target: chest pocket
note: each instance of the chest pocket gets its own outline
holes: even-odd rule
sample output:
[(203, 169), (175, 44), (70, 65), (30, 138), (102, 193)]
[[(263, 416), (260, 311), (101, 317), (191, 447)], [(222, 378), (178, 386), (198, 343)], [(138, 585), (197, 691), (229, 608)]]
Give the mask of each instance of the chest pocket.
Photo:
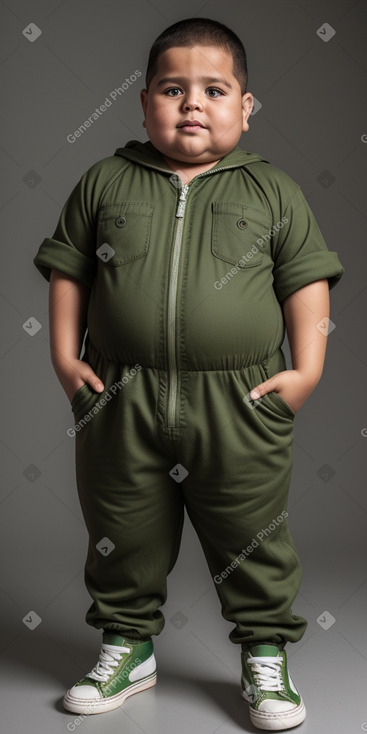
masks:
[(146, 255), (148, 251), (150, 242), (154, 204), (142, 202), (123, 202), (119, 204), (103, 205), (99, 211), (97, 229), (97, 254), (103, 262), (115, 267), (132, 262)]
[[(270, 217), (266, 211), (240, 203), (226, 202), (212, 202), (212, 234), (211, 251), (214, 256), (241, 269), (246, 269), (260, 265), (263, 259), (263, 253), (262, 249), (271, 238), (269, 232), (272, 226)], [(261, 243), (256, 243), (259, 238), (263, 239)]]

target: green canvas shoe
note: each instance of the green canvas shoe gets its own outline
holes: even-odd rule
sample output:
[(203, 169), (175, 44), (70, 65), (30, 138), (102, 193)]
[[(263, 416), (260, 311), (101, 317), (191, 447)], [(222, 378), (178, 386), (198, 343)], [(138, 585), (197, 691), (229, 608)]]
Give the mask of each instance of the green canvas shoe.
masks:
[(153, 651), (153, 640), (135, 643), (115, 633), (106, 631), (103, 635), (103, 640), (99, 660), (91, 672), (74, 685), (64, 696), (63, 704), (66, 709), (75, 713), (94, 714), (112, 710), (120, 706), (127, 697), (155, 685), (157, 679), (156, 668), (156, 662)]
[(279, 651), (278, 646), (258, 644), (249, 651), (241, 653), (242, 668), (241, 685), (242, 695), (249, 704), (251, 722), (260, 729), (276, 731), (295, 727), (304, 721), (306, 714), (304, 703), (293, 682), (288, 672), (286, 651)]

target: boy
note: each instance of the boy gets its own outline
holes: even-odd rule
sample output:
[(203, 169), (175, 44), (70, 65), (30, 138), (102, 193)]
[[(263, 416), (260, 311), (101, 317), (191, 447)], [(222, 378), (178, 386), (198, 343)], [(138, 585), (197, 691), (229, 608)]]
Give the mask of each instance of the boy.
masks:
[[(259, 156), (239, 149), (240, 134), (247, 131), (253, 100), (247, 85), (246, 53), (239, 38), (225, 26), (209, 19), (193, 18), (174, 24), (161, 34), (152, 47), (141, 99), (149, 142), (132, 141), (113, 155), (93, 165), (82, 177), (66, 202), (53, 238), (44, 240), (34, 262), (50, 283), (50, 335), (52, 363), (74, 411), (78, 494), (90, 538), (84, 578), (93, 602), (85, 617), (88, 624), (104, 632), (99, 660), (94, 669), (66, 693), (63, 706), (76, 713), (98, 713), (118, 707), (126, 697), (156, 684), (156, 667), (152, 639), (165, 625), (160, 606), (166, 601), (166, 579), (178, 556), (185, 507), (201, 542), (226, 619), (236, 624), (229, 638), (242, 647), (242, 696), (249, 702), (251, 719), (259, 729), (289, 729), (301, 723), (306, 715), (303, 702), (287, 671), (285, 643), (301, 640), (308, 622), (290, 610), (300, 584), (300, 564), (287, 524), (287, 498), (292, 466), (292, 440), (295, 415), (321, 378), (326, 348), (325, 324), (329, 314), (329, 291), (345, 272), (335, 252), (329, 251), (297, 183)], [(293, 367), (287, 371), (282, 348), (286, 324)], [(78, 358), (87, 325), (83, 357)]]

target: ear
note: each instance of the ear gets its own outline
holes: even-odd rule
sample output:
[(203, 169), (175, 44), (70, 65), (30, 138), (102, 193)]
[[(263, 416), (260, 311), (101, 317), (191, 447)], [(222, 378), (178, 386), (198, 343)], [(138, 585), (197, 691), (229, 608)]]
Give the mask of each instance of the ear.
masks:
[(242, 108), (243, 126), (242, 131), (246, 133), (249, 129), (248, 119), (252, 111), (254, 104), (253, 95), (249, 92), (242, 95)]
[[(146, 116), (147, 106), (147, 101), (148, 93), (147, 89), (143, 89), (140, 93), (140, 99), (142, 106), (144, 114), (144, 118)], [(146, 127), (145, 118), (142, 124), (145, 128)]]

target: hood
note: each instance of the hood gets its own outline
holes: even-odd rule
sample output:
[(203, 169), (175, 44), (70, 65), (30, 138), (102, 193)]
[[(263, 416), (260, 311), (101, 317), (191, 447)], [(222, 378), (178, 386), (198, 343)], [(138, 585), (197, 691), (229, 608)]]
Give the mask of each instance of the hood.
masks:
[[(153, 145), (150, 140), (144, 143), (136, 140), (131, 140), (123, 147), (117, 149), (114, 155), (123, 157), (141, 165), (151, 168), (159, 169), (172, 175), (172, 170), (167, 165), (162, 155)], [(224, 167), (238, 167), (260, 162), (270, 163), (256, 153), (245, 151), (237, 146), (225, 156), (209, 170), (211, 172)]]

